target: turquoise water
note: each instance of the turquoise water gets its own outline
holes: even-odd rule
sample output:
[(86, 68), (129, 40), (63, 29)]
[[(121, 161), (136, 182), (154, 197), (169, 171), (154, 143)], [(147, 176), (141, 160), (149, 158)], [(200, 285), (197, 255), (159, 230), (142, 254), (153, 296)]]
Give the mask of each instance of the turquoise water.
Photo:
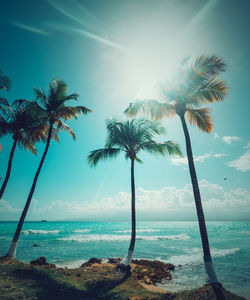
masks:
[[(77, 267), (87, 260), (92, 257), (106, 258), (111, 257), (121, 257), (125, 255), (130, 241), (130, 222), (114, 223), (55, 222), (25, 222), (17, 250), (17, 259), (28, 262), (41, 256), (46, 256), (47, 260), (60, 266)], [(205, 275), (202, 260), (202, 252), (199, 231), (197, 222), (137, 222), (137, 237), (134, 254), (135, 258), (157, 259), (166, 262), (172, 262), (176, 267), (173, 276), (173, 280), (169, 283), (163, 283), (162, 287), (172, 291), (182, 290), (200, 286), (205, 283)], [(211, 250), (219, 279), (228, 290), (250, 299), (250, 223), (244, 222), (207, 222)], [(6, 254), (17, 225), (15, 222), (0, 222), (0, 255)], [(37, 243), (39, 247), (32, 246)]]

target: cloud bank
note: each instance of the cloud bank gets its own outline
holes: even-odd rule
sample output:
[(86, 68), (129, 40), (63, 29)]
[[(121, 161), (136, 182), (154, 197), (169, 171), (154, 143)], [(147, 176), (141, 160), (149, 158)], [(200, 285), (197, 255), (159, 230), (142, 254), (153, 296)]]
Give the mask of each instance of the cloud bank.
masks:
[[(28, 220), (39, 220), (43, 219), (52, 220), (60, 220), (65, 219), (69, 220), (98, 221), (130, 221), (130, 194), (125, 192), (120, 192), (112, 197), (107, 197), (95, 202), (65, 201), (57, 200), (52, 202), (46, 206), (42, 206), (43, 201), (37, 201), (33, 199), (32, 207), (28, 215)], [(159, 190), (146, 190), (142, 188), (137, 188), (136, 193), (136, 202), (137, 220), (152, 221), (187, 220), (197, 220), (191, 184), (187, 184), (184, 188), (170, 187), (165, 187)], [(227, 192), (220, 185), (208, 182), (204, 179), (199, 182), (205, 214), (207, 220), (220, 220), (245, 219), (249, 218), (250, 210), (250, 192), (241, 188), (233, 189)], [(5, 201), (0, 201), (0, 220), (6, 220), (6, 216), (14, 220), (19, 219), (21, 209), (15, 209)]]

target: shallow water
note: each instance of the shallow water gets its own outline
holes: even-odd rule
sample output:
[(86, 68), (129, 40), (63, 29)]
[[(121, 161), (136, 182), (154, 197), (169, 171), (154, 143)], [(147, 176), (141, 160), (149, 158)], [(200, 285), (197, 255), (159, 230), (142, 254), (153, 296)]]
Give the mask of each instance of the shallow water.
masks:
[[(23, 261), (28, 262), (41, 256), (46, 256), (47, 260), (60, 266), (77, 267), (87, 260), (92, 257), (106, 258), (111, 257), (122, 257), (127, 251), (130, 238), (130, 222), (116, 223), (56, 222), (25, 222), (17, 250), (17, 258)], [(177, 291), (202, 286), (205, 282), (205, 274), (202, 259), (202, 252), (199, 231), (197, 222), (137, 222), (137, 239), (134, 254), (134, 258), (156, 259), (174, 264), (176, 268), (173, 274), (173, 280), (168, 283), (164, 283), (162, 287), (172, 291)], [(250, 299), (250, 227), (247, 222), (207, 222), (210, 245), (216, 271), (219, 279), (228, 290)], [(17, 225), (15, 222), (0, 222), (0, 255), (6, 254)], [(32, 247), (37, 243), (40, 247)]]

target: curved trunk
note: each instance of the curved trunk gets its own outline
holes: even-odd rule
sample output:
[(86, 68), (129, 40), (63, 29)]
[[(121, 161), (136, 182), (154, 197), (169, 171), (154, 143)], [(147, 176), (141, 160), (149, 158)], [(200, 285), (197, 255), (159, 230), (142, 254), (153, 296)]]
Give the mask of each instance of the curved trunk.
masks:
[(17, 143), (17, 139), (14, 139), (14, 142), (10, 153), (8, 165), (6, 175), (0, 191), (0, 200), (1, 200), (3, 195), (9, 179), (11, 171), (12, 163), (13, 158)]
[(135, 201), (135, 189), (134, 170), (134, 159), (131, 159), (131, 220), (132, 224), (131, 233), (131, 239), (127, 255), (122, 259), (121, 264), (127, 265), (129, 266), (131, 262), (133, 255), (134, 248), (135, 244), (136, 236), (136, 220)]
[(33, 194), (35, 190), (36, 184), (43, 164), (48, 151), (49, 146), (52, 132), (53, 124), (51, 124), (49, 130), (48, 136), (45, 149), (38, 168), (33, 181), (32, 186), (30, 191), (24, 208), (20, 219), (17, 228), (7, 255), (8, 256), (12, 258), (14, 257), (15, 259), (17, 243), (21, 232), (24, 221), (30, 205)]
[(202, 205), (198, 183), (195, 167), (193, 157), (191, 145), (189, 133), (187, 127), (184, 116), (184, 113), (178, 116), (180, 116), (185, 137), (186, 143), (186, 149), (188, 160), (189, 168), (191, 179), (196, 208), (199, 225), (200, 233), (202, 242), (203, 252), (204, 256), (203, 256), (205, 267), (208, 277), (209, 283), (219, 283), (214, 269), (211, 255), (210, 250), (208, 237)]

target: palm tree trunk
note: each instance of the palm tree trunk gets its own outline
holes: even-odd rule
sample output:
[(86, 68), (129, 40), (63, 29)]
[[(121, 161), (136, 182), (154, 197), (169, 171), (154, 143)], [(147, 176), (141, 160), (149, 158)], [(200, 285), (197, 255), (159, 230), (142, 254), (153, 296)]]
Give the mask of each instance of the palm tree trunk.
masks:
[(178, 116), (180, 116), (185, 137), (186, 143), (186, 149), (188, 160), (190, 174), (192, 183), (193, 191), (198, 219), (201, 238), (203, 250), (203, 256), (205, 267), (208, 277), (208, 283), (219, 283), (214, 269), (211, 255), (210, 250), (208, 237), (202, 205), (199, 187), (195, 168), (192, 151), (189, 133), (185, 120), (184, 113)]
[(43, 164), (49, 148), (51, 137), (53, 125), (53, 122), (50, 126), (47, 140), (45, 149), (38, 168), (33, 181), (32, 186), (30, 191), (24, 208), (20, 219), (14, 236), (11, 245), (7, 254), (8, 257), (15, 258), (16, 254), (17, 243), (21, 232), (24, 221), (30, 205), (33, 194), (35, 190), (36, 184)]
[(135, 244), (136, 236), (136, 220), (135, 201), (135, 189), (134, 170), (134, 159), (131, 159), (131, 219), (132, 223), (131, 234), (131, 239), (127, 255), (122, 259), (121, 264), (127, 265), (129, 266), (131, 262), (133, 255), (134, 248)]
[(0, 200), (1, 200), (3, 195), (9, 179), (11, 171), (12, 163), (13, 158), (17, 143), (17, 139), (14, 139), (14, 141), (10, 154), (9, 159), (8, 166), (5, 178), (0, 191)]

